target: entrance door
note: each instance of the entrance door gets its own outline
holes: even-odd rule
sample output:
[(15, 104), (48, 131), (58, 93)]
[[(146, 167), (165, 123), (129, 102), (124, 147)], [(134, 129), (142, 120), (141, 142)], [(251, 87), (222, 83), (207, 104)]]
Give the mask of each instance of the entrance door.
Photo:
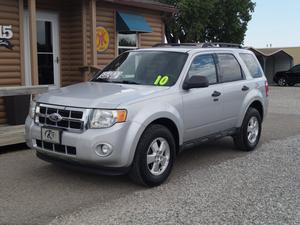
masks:
[[(37, 11), (37, 47), (38, 69), (38, 79), (40, 85), (51, 85), (59, 87), (60, 85), (60, 79), (59, 56), (59, 21), (57, 13), (49, 12), (43, 12)], [(25, 15), (24, 24), (25, 38), (25, 61), (26, 81), (26, 85), (31, 85), (30, 57), (27, 57), (30, 55), (29, 38), (29, 17), (28, 12)]]

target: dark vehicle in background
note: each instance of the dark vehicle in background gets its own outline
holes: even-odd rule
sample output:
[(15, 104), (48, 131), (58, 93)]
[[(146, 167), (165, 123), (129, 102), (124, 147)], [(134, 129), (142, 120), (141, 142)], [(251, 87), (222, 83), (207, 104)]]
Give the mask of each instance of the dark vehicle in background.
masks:
[(278, 84), (280, 86), (293, 86), (298, 83), (300, 83), (300, 64), (296, 65), (289, 70), (287, 71), (281, 71), (276, 73), (273, 78), (274, 82)]

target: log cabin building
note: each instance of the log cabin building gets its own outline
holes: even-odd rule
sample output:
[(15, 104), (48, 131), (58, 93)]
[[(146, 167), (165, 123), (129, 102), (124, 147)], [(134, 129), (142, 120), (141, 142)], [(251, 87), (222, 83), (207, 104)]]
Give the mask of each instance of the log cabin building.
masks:
[[(163, 18), (174, 12), (174, 7), (151, 0), (32, 0), (0, 0), (0, 86), (16, 86), (49, 85), (55, 87), (60, 87), (80, 82), (89, 79), (88, 74), (94, 68), (102, 68), (119, 54), (129, 49), (149, 47), (155, 44), (164, 42), (164, 27)], [(0, 97), (0, 124), (6, 123), (6, 112), (3, 97)]]

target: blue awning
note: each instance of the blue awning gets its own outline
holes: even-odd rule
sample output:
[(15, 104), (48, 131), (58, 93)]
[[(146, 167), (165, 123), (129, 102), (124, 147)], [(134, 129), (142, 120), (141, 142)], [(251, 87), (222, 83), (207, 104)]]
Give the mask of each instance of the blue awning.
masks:
[(135, 14), (124, 13), (122, 12), (117, 12), (117, 15), (116, 28), (118, 32), (123, 32), (127, 33), (134, 32), (145, 33), (149, 33), (153, 31), (143, 16)]

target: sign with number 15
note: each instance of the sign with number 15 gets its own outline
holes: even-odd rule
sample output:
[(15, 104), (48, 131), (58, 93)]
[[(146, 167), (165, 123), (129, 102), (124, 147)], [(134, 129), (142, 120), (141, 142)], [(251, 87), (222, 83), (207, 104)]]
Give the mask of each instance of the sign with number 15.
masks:
[(0, 25), (0, 46), (3, 46), (7, 48), (12, 50), (13, 46), (10, 41), (13, 37), (12, 25)]

